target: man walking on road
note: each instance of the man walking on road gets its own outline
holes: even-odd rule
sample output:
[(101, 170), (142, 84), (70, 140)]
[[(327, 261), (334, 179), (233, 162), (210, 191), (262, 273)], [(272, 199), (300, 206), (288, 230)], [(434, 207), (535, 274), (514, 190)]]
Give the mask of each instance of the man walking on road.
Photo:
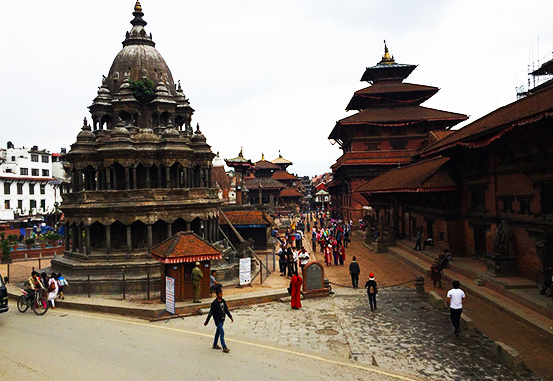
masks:
[(377, 308), (376, 299), (376, 295), (378, 292), (377, 284), (373, 273), (369, 273), (369, 280), (366, 282), (365, 287), (367, 290), (369, 302), (371, 310), (372, 311), (376, 310)]
[(225, 315), (229, 317), (232, 323), (233, 322), (233, 318), (227, 306), (226, 301), (222, 298), (223, 292), (220, 288), (217, 292), (217, 298), (212, 302), (209, 313), (204, 324), (206, 327), (212, 315), (216, 326), (216, 331), (213, 345), (212, 349), (221, 349), (221, 346), (218, 345), (219, 337), (221, 342), (223, 351), (224, 353), (228, 353), (230, 350), (226, 345), (224, 338), (224, 331), (223, 324), (224, 326)]
[(349, 266), (349, 270), (352, 282), (352, 284), (353, 288), (357, 289), (358, 288), (358, 284), (360, 272), (360, 268), (358, 263), (356, 261), (356, 256), (353, 256), (352, 261)]
[(193, 302), (195, 303), (199, 303), (201, 302), (200, 297), (200, 281), (203, 277), (203, 273), (199, 267), (200, 266), (200, 262), (195, 263), (196, 267), (192, 270), (191, 275), (191, 279), (193, 286)]
[(452, 282), (453, 288), (447, 292), (447, 303), (450, 308), (450, 317), (455, 330), (455, 335), (458, 337), (460, 333), (460, 320), (462, 312), (463, 304), (465, 301), (465, 294), (460, 288), (460, 281), (456, 280)]

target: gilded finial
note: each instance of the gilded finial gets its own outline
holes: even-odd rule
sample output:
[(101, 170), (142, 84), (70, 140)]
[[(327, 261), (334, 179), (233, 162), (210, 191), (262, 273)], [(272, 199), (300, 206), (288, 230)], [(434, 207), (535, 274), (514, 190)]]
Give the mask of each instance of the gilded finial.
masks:
[(142, 12), (142, 8), (140, 3), (141, 2), (137, 0), (135, 5), (134, 10), (136, 12)]
[(261, 160), (265, 160), (264, 154), (262, 152), (262, 155)]
[(386, 41), (384, 39), (384, 54), (380, 63), (378, 64), (394, 64), (395, 62), (394, 57), (392, 56), (390, 56), (389, 51), (387, 47)]
[(282, 158), (281, 152), (279, 149), (279, 158)]
[(243, 157), (243, 148), (242, 146), (239, 154), (239, 157)]

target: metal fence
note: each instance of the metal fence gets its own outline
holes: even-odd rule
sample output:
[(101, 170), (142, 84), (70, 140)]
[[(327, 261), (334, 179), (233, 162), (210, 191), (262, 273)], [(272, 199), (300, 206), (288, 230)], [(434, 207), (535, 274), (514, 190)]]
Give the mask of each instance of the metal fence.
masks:
[(273, 248), (271, 253), (264, 256), (266, 257), (262, 258), (261, 257), (260, 269), (259, 273), (260, 277), (260, 281), (262, 285), (273, 271), (274, 272), (276, 268), (276, 257), (275, 248)]

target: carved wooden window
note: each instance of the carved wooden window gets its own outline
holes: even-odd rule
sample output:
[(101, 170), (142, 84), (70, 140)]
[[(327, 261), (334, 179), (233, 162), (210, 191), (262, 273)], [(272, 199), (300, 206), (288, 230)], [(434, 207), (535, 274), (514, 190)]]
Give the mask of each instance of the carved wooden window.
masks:
[(520, 209), (519, 213), (522, 214), (526, 214), (530, 215), (531, 214), (530, 201), (531, 201), (530, 197), (526, 197), (522, 198), (523, 197), (519, 198), (518, 199), (520, 206), (519, 210)]
[(505, 213), (514, 213), (513, 207), (513, 203), (514, 199), (512, 196), (504, 196), (506, 197), (501, 197), (502, 205), (503, 205), (502, 212)]

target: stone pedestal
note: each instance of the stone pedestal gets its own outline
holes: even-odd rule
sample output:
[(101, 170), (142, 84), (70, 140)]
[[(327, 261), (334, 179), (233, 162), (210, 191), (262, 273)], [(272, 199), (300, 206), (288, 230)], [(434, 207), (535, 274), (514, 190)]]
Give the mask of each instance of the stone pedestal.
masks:
[(514, 276), (518, 274), (517, 259), (513, 257), (503, 255), (499, 255), (487, 253), (485, 256), (486, 261), (487, 269), (493, 276), (498, 277), (503, 277)]
[(304, 298), (312, 298), (324, 296), (329, 296), (329, 289), (324, 287), (324, 268), (322, 264), (318, 262), (310, 262), (304, 267), (303, 272), (303, 292)]
[(375, 245), (374, 243), (375, 251), (378, 253), (383, 253), (387, 252), (388, 248), (388, 247), (393, 246), (396, 244), (395, 240), (383, 239), (379, 238), (375, 240)]

